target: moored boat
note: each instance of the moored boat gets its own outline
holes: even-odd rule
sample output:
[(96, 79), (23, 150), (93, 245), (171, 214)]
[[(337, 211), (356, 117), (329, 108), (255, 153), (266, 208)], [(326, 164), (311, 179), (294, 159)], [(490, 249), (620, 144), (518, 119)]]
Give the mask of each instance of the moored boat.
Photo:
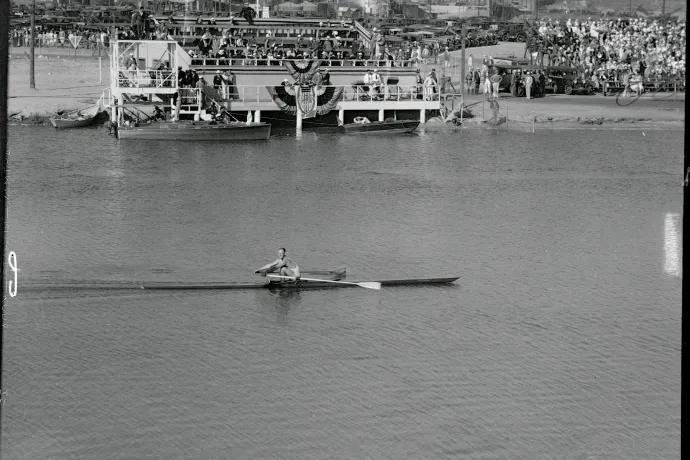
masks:
[(62, 129), (84, 127), (90, 126), (95, 120), (102, 108), (101, 104), (97, 104), (93, 106), (85, 109), (81, 109), (65, 114), (59, 114), (49, 119), (52, 125), (57, 129)]
[(361, 117), (356, 118), (354, 123), (346, 124), (341, 126), (341, 131), (346, 134), (383, 134), (406, 133), (410, 133), (417, 129), (421, 121), (407, 120), (390, 120), (379, 122), (370, 122), (367, 118)]
[(117, 138), (122, 139), (196, 141), (233, 141), (256, 140), (269, 140), (271, 129), (271, 124), (260, 122), (247, 123), (243, 122), (235, 122), (219, 123), (211, 121), (198, 121), (184, 120), (182, 121), (153, 121), (146, 123), (139, 123), (128, 126), (124, 125), (117, 128)]

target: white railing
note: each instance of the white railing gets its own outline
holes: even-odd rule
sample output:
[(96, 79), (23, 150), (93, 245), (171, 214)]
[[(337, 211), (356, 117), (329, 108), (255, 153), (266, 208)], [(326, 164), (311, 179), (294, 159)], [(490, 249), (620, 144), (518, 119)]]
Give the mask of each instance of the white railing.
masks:
[[(112, 43), (111, 65), (113, 72), (113, 81), (117, 81), (117, 87), (156, 88), (177, 88), (177, 74), (176, 70), (178, 63), (179, 45), (171, 41), (160, 41), (153, 44), (136, 40), (117, 40)], [(145, 61), (149, 67), (139, 68), (142, 63), (138, 56), (146, 56)]]
[[(432, 58), (421, 58), (405, 60), (365, 59), (351, 59), (330, 59), (321, 61), (321, 67), (357, 67), (372, 68), (377, 67), (414, 68), (433, 65), (444, 66), (443, 62), (436, 61)], [(247, 66), (270, 67), (278, 67), (283, 66), (283, 61), (288, 61), (303, 60), (300, 58), (293, 58), (279, 59), (250, 56), (248, 57), (226, 57), (222, 58), (202, 57), (190, 57), (191, 66)], [(451, 63), (445, 67), (452, 67)]]
[(176, 73), (168, 69), (164, 70), (129, 70), (121, 68), (117, 70), (117, 87), (124, 87), (149, 88), (175, 88), (177, 85), (177, 80)]
[(372, 85), (358, 84), (356, 85), (344, 86), (343, 96), (344, 100), (358, 101), (362, 102), (367, 101), (409, 102), (430, 101), (440, 101), (439, 86), (407, 85), (387, 85), (383, 84), (377, 85)]
[[(439, 86), (427, 87), (420, 85), (366, 85), (357, 83), (350, 85), (337, 85), (321, 86), (317, 88), (317, 92), (324, 88), (331, 87), (344, 89), (339, 101), (374, 102), (398, 102), (402, 103), (432, 101), (440, 102)], [(246, 104), (255, 104), (272, 102), (272, 99), (265, 86), (259, 85), (229, 85), (225, 86), (214, 87), (218, 102), (234, 101)], [(291, 93), (295, 91), (294, 87), (290, 86), (285, 89)], [(213, 94), (209, 91), (211, 87), (207, 87), (207, 95)]]
[(112, 106), (113, 105), (113, 101), (111, 89), (107, 87), (102, 90), (101, 100), (104, 101), (104, 107), (108, 108)]
[(203, 109), (202, 98), (202, 93), (201, 89), (197, 88), (179, 88), (179, 96), (180, 112), (199, 112)]

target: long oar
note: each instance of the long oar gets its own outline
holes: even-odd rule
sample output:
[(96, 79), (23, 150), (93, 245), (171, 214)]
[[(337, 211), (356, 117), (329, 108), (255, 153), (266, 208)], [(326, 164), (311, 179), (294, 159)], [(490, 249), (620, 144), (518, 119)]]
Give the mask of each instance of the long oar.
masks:
[[(305, 278), (301, 277), (300, 280), (310, 281), (323, 282), (343, 284), (355, 285), (361, 287), (369, 289), (380, 290), (381, 288), (381, 282), (360, 282), (356, 283), (352, 282), (346, 282), (331, 280), (320, 279), (310, 278)], [(294, 279), (294, 277), (284, 276), (278, 275), (268, 274), (265, 276), (273, 278), (290, 279)]]

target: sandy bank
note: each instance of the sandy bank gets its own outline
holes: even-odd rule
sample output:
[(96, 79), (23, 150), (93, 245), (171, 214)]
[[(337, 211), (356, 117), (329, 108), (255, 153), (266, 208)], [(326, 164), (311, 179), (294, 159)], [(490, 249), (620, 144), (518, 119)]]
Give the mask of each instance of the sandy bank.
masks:
[(41, 54), (36, 51), (35, 70), (35, 89), (30, 89), (29, 78), (30, 59), (22, 58), (12, 58), (9, 65), (8, 110), (11, 119), (25, 118), (39, 120), (60, 110), (72, 110), (85, 107), (95, 103), (100, 97), (104, 88), (110, 87), (110, 79), (108, 59), (103, 59), (99, 77), (99, 59), (79, 60), (75, 62), (73, 57), (53, 55), (39, 58)]
[[(616, 97), (590, 96), (576, 96), (554, 95), (538, 99), (515, 98), (503, 93), (498, 101), (498, 119), (500, 124), (509, 124), (522, 125), (536, 123), (544, 125), (558, 125), (562, 124), (581, 125), (616, 125), (640, 123), (652, 124), (657, 123), (673, 126), (683, 126), (685, 121), (685, 110), (684, 95), (679, 95), (676, 101), (668, 98), (642, 97), (636, 100), (630, 98), (616, 102)], [(474, 117), (467, 124), (489, 122), (494, 118), (490, 103), (480, 96), (470, 96), (465, 99), (465, 105)]]

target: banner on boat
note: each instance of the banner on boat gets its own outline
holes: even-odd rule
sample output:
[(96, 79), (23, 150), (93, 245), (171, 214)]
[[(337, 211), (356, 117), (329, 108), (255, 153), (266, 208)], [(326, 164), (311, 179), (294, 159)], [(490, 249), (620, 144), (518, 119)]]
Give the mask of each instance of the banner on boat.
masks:
[(311, 85), (301, 85), (297, 87), (297, 99), (298, 108), (301, 110), (303, 118), (313, 118), (316, 114), (316, 93), (315, 86)]
[(343, 87), (323, 86), (316, 83), (313, 78), (319, 71), (321, 60), (285, 61), (284, 65), (295, 81), (291, 84), (286, 78), (280, 86), (267, 86), (267, 90), (280, 110), (291, 115), (296, 116), (298, 108), (302, 113), (302, 118), (310, 118), (328, 113), (336, 108), (337, 104), (343, 98)]

